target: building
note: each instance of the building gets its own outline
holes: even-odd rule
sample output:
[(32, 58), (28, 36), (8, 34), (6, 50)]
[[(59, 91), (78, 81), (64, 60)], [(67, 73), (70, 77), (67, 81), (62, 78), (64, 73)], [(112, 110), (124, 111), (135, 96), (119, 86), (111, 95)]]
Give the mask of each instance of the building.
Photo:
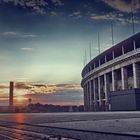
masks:
[(84, 103), (85, 111), (94, 111), (115, 110), (140, 110), (140, 33), (138, 33), (103, 52), (92, 60), (83, 68), (82, 73), (82, 77), (81, 86), (83, 87), (84, 95)]

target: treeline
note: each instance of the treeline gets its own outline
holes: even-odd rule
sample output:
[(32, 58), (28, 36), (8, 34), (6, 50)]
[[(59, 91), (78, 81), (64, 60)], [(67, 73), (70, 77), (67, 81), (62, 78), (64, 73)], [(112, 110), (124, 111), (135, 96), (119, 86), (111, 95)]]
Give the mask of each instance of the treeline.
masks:
[(24, 107), (15, 107), (13, 111), (16, 113), (20, 112), (27, 113), (42, 113), (57, 112), (82, 112), (84, 111), (84, 107), (82, 105), (80, 106), (62, 106), (58, 105), (46, 104), (45, 105), (38, 103), (34, 104), (29, 104), (28, 106)]

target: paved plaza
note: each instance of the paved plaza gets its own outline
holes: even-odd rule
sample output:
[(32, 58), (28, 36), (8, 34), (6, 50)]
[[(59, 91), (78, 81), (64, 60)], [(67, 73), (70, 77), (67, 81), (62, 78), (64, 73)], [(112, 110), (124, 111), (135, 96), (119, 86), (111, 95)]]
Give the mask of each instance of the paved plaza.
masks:
[(2, 140), (4, 139), (9, 140), (16, 140), (20, 139), (25, 140), (41, 140), (45, 139), (50, 140), (73, 140), (77, 139), (88, 140), (97, 139), (101, 140), (112, 139), (121, 140), (125, 139), (130, 140), (140, 140), (140, 112), (89, 112), (85, 113), (31, 113), (27, 114), (23, 113), (15, 114), (1, 114), (0, 117), (0, 135)]

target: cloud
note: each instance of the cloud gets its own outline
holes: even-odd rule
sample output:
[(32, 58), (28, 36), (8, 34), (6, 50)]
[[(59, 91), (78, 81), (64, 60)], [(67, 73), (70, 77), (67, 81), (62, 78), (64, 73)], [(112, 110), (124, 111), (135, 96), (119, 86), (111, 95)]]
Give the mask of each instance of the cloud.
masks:
[(82, 15), (80, 11), (75, 11), (77, 12), (74, 12), (71, 14), (69, 16), (75, 19), (83, 18), (82, 17)]
[(35, 103), (39, 102), (43, 104), (47, 104), (62, 105), (79, 105), (83, 104), (83, 94), (81, 90), (78, 91), (77, 89), (77, 91), (73, 90), (65, 90), (61, 92), (57, 92), (53, 94), (28, 94), (24, 96), (27, 98), (31, 98), (33, 103)]
[(54, 4), (57, 6), (61, 6), (64, 5), (61, 0), (51, 0), (53, 3)]
[(26, 84), (22, 82), (18, 82), (20, 83), (16, 83), (15, 86), (16, 89), (31, 89), (32, 87), (32, 85)]
[(22, 51), (26, 51), (31, 52), (35, 50), (33, 48), (29, 48), (25, 47), (27, 48), (21, 48)]
[(22, 38), (34, 38), (38, 37), (38, 35), (26, 33), (21, 33), (13, 31), (6, 31), (2, 33), (1, 32), (1, 36), (5, 37), (16, 38), (14, 37), (19, 38), (17, 37)]
[(5, 36), (16, 36), (18, 34), (16, 32), (10, 31), (6, 31), (8, 32), (3, 32), (2, 35)]
[(103, 0), (103, 2), (104, 2), (113, 8), (118, 10), (122, 12), (130, 13), (132, 8), (131, 8), (132, 6), (134, 11), (138, 11), (136, 10), (140, 9), (140, 4), (139, 0), (133, 0), (133, 7), (132, 4), (131, 3), (124, 0)]
[(34, 38), (38, 36), (34, 34), (26, 34), (21, 37), (28, 38)]
[[(32, 11), (39, 14), (46, 14), (46, 9), (48, 5), (48, 0), (1, 0), (1, 2), (7, 3), (11, 3), (16, 6), (22, 6), (20, 7), (31, 9), (31, 11)], [(61, 0), (51, 0), (52, 4), (54, 4), (56, 6), (62, 6), (63, 4)]]
[[(36, 103), (38, 102), (42, 104), (47, 104), (64, 105), (79, 105), (83, 104), (83, 93), (81, 88), (80, 85), (73, 85), (65, 84), (53, 85), (39, 84), (35, 83), (31, 83), (17, 82), (19, 83), (15, 83), (15, 97), (20, 95), (25, 97), (27, 99), (25, 104), (28, 104), (28, 99), (30, 98), (32, 99), (32, 103)], [(8, 100), (9, 86), (5, 84), (0, 84), (0, 92), (2, 93), (0, 97), (3, 98), (3, 97), (7, 98), (7, 103), (8, 105)], [(6, 91), (5, 89), (6, 87)]]
[(9, 87), (9, 85), (2, 83), (0, 85), (0, 89), (10, 88)]
[[(121, 14), (115, 13), (107, 13), (109, 14), (96, 15), (92, 15), (90, 18), (93, 20), (105, 20), (119, 22), (123, 24), (132, 23), (132, 21), (131, 17), (127, 17), (124, 15), (120, 13)], [(135, 19), (134, 22), (138, 24), (139, 23), (139, 19)]]

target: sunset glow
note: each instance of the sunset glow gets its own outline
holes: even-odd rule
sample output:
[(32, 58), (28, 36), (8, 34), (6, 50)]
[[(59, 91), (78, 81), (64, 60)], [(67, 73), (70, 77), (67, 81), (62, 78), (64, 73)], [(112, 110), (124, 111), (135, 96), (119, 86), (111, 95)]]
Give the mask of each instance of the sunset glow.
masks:
[(18, 102), (22, 102), (28, 99), (24, 98), (26, 97), (21, 96), (17, 96), (16, 99)]

